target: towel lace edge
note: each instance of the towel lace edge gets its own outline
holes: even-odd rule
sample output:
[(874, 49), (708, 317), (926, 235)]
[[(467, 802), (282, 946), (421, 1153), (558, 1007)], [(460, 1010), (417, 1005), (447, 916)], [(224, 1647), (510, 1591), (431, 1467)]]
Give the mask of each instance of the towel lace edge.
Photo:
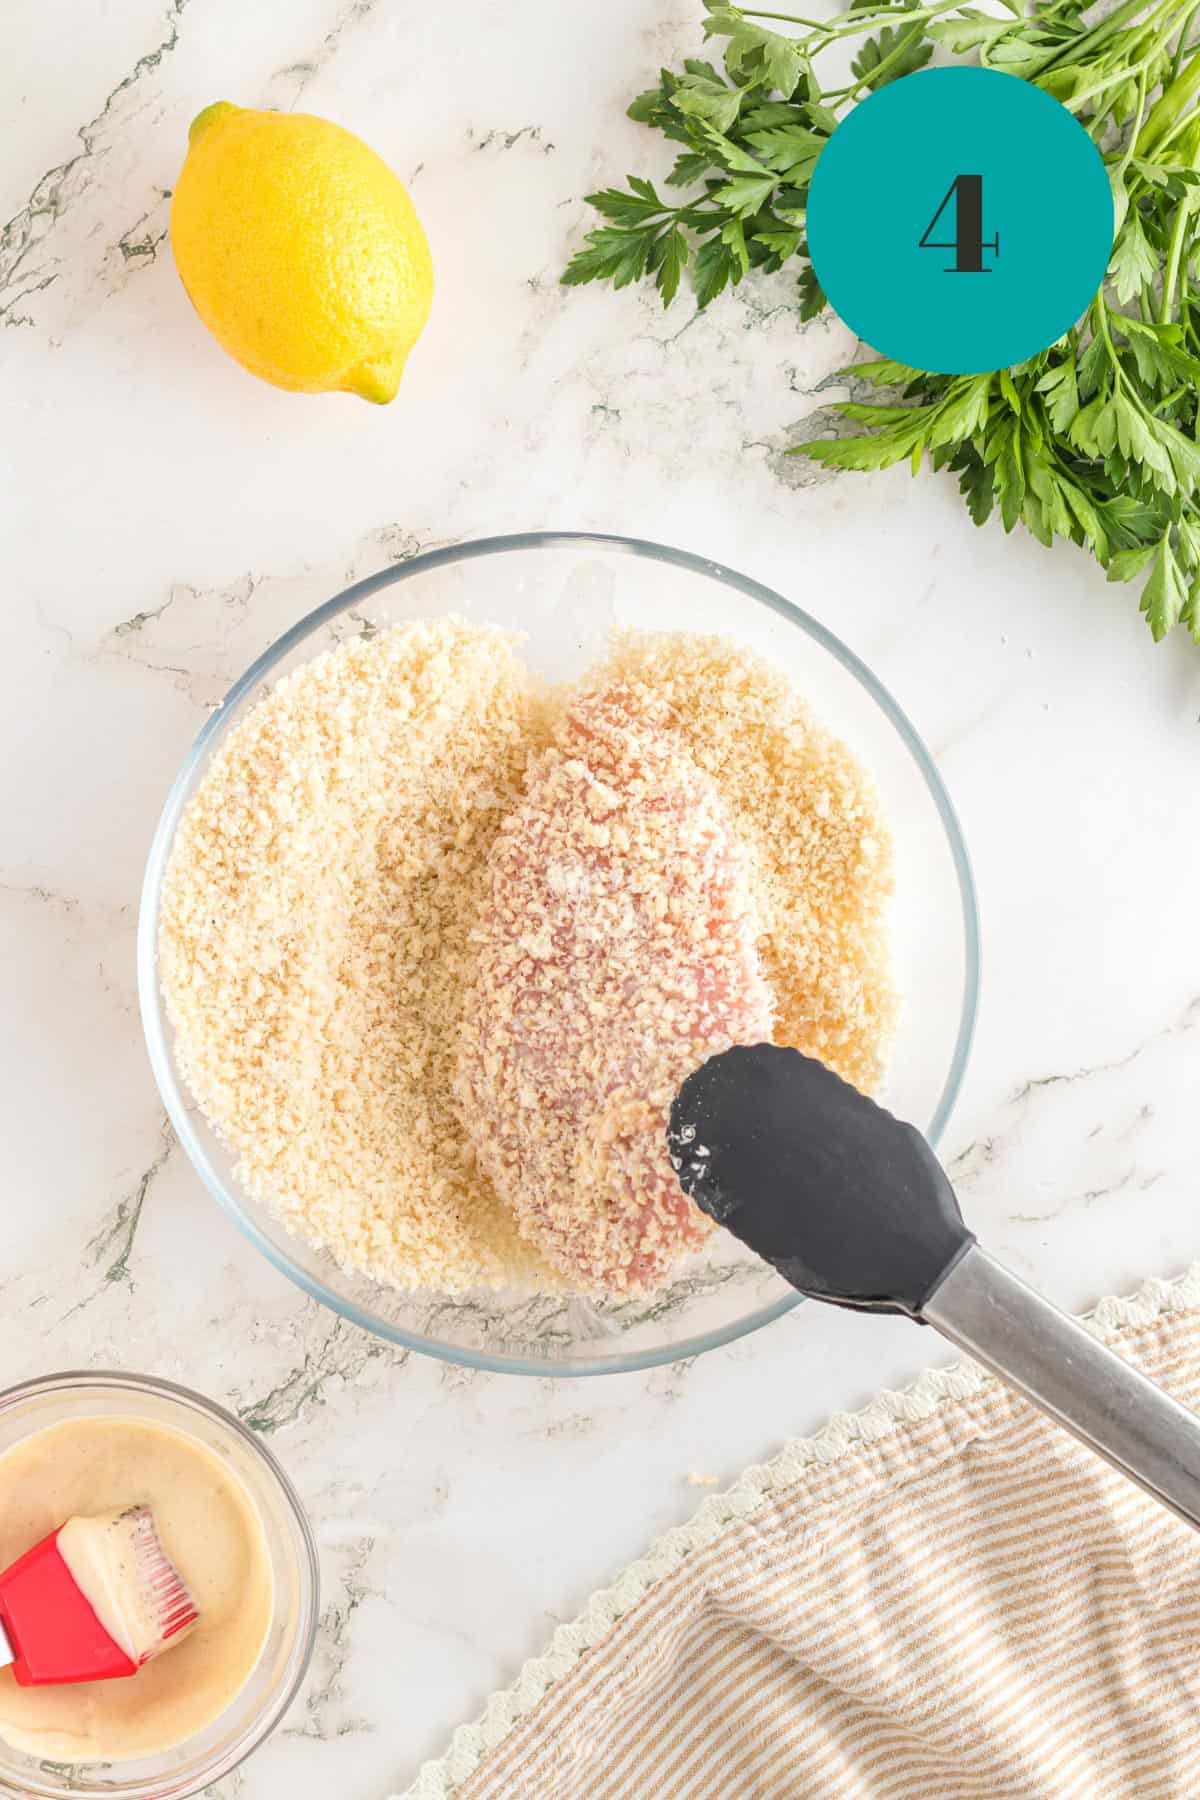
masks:
[[(595, 1592), (576, 1619), (556, 1628), (546, 1652), (527, 1661), (512, 1685), (493, 1694), (477, 1721), (456, 1728), (445, 1756), (422, 1766), (413, 1784), (390, 1800), (450, 1800), (590, 1648), (598, 1644), (650, 1589), (679, 1566), (689, 1554), (710, 1544), (725, 1528), (761, 1504), (771, 1492), (792, 1487), (813, 1464), (826, 1465), (924, 1419), (945, 1403), (971, 1398), (996, 1379), (966, 1359), (947, 1368), (926, 1370), (902, 1390), (881, 1390), (860, 1411), (835, 1413), (814, 1436), (790, 1441), (768, 1463), (748, 1466), (729, 1488), (704, 1500), (690, 1519), (661, 1536), (607, 1588)], [(1198, 1261), (1174, 1281), (1151, 1277), (1129, 1297), (1106, 1296), (1082, 1321), (1100, 1337), (1143, 1327), (1165, 1315), (1200, 1308), (1200, 1265)]]

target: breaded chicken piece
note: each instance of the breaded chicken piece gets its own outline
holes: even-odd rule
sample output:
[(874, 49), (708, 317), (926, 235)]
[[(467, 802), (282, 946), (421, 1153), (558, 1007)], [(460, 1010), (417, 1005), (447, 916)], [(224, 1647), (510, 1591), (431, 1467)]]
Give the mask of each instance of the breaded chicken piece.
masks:
[(669, 1105), (688, 1072), (729, 1045), (770, 1040), (773, 1005), (755, 947), (759, 930), (745, 860), (715, 785), (690, 757), (642, 690), (620, 683), (578, 699), (563, 718), (556, 743), (532, 765), (524, 797), (504, 823), (491, 851), (483, 910), (475, 938), (478, 964), (459, 1045), (457, 1091), (461, 1114), (481, 1169), (513, 1212), (521, 1232), (584, 1293), (622, 1293), (659, 1287), (679, 1256), (703, 1243), (712, 1225), (684, 1196), (668, 1159), (665, 1136)]

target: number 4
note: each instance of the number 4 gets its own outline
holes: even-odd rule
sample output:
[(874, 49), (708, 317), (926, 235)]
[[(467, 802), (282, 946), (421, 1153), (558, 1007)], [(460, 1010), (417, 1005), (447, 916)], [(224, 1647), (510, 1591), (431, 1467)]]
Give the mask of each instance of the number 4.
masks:
[[(999, 256), (999, 231), (989, 243), (984, 244), (982, 217), (982, 176), (974, 174), (959, 174), (953, 180), (919, 241), (919, 248), (953, 249), (956, 253), (956, 263), (944, 272), (967, 273), (986, 273), (981, 257), (983, 250), (988, 249)], [(949, 242), (931, 239), (931, 234), (952, 199), (955, 203), (955, 238)]]

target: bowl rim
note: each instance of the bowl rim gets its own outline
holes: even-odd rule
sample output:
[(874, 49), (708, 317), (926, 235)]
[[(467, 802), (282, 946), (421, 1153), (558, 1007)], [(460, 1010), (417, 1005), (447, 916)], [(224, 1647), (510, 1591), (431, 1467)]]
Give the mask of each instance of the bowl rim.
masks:
[[(59, 1370), (0, 1388), (0, 1417), (26, 1401), (73, 1390), (84, 1390), (154, 1394), (212, 1418), (246, 1446), (252, 1457), (261, 1463), (278, 1487), (298, 1535), (297, 1563), (301, 1573), (300, 1619), (293, 1672), (238, 1741), (216, 1757), (208, 1767), (192, 1776), (136, 1777), (119, 1787), (95, 1789), (98, 1798), (109, 1794), (111, 1800), (151, 1800), (167, 1792), (176, 1800), (189, 1800), (234, 1771), (272, 1736), (302, 1688), (310, 1667), (319, 1626), (321, 1591), (319, 1555), (307, 1511), (290, 1476), (267, 1444), (228, 1409), (197, 1390), (163, 1377), (133, 1371), (89, 1368)], [(42, 1800), (44, 1796), (68, 1792), (86, 1795), (88, 1788), (53, 1789), (33, 1786), (11, 1791), (0, 1774), (0, 1793), (15, 1792)]]
[(589, 547), (664, 563), (721, 583), (784, 618), (820, 645), (859, 683), (892, 724), (911, 756), (934, 803), (948, 843), (958, 885), (964, 940), (965, 976), (953, 1054), (926, 1136), (936, 1147), (960, 1091), (976, 1028), (980, 981), (980, 928), (976, 887), (960, 821), (934, 760), (904, 710), (864, 661), (824, 624), (770, 587), (711, 558), (649, 540), (598, 532), (544, 529), (470, 539), (420, 553), (357, 581), (301, 617), (252, 662), (201, 727), (166, 796), (148, 855), (139, 910), (137, 960), (139, 1001), (148, 1055), (163, 1104), (189, 1160), (213, 1198), (271, 1264), (310, 1297), (353, 1324), (396, 1345), (445, 1362), (489, 1372), (545, 1377), (575, 1377), (634, 1372), (686, 1359), (736, 1341), (792, 1311), (805, 1298), (798, 1293), (781, 1297), (732, 1323), (648, 1350), (554, 1360), (456, 1348), (392, 1324), (332, 1291), (298, 1265), (257, 1226), (219, 1176), (196, 1133), (168, 1045), (157, 970), (159, 905), (170, 848), (197, 767), (223, 729), (227, 713), (269, 676), (297, 646), (331, 620), (385, 588), (440, 567), (514, 551)]

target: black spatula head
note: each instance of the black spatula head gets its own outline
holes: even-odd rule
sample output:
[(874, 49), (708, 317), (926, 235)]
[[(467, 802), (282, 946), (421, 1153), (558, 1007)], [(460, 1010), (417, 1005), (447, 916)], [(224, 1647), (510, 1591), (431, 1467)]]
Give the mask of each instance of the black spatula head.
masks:
[(712, 1058), (686, 1080), (671, 1109), (667, 1143), (684, 1192), (705, 1212), (769, 1262), (795, 1287), (810, 1296), (857, 1308), (920, 1315), (921, 1307), (974, 1238), (963, 1222), (953, 1190), (926, 1139), (816, 1061), (790, 1049), (761, 1045), (735, 1048)]

